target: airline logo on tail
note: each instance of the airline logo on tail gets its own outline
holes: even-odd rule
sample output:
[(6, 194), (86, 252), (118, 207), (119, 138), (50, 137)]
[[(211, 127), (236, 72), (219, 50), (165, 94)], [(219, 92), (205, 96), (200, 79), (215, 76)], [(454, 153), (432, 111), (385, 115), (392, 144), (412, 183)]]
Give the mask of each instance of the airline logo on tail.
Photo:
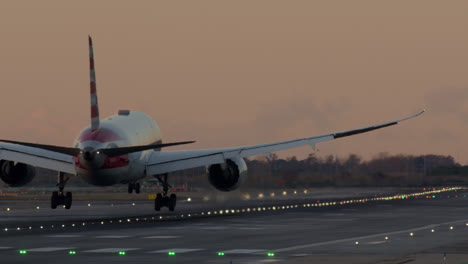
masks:
[(89, 51), (90, 73), (90, 88), (91, 110), (91, 129), (92, 131), (96, 131), (99, 127), (99, 113), (98, 102), (96, 84), (96, 80), (94, 64), (94, 56), (93, 51), (92, 40), (90, 36), (88, 36), (89, 42)]

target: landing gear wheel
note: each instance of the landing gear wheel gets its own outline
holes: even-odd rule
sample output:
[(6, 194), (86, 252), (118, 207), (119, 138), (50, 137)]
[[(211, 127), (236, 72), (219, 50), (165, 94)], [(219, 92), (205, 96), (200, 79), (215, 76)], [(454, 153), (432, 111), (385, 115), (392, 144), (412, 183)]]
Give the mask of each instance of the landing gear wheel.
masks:
[(131, 194), (133, 192), (134, 188), (134, 184), (133, 183), (129, 183), (128, 186), (128, 193)]
[(175, 194), (171, 194), (168, 201), (168, 205), (169, 211), (174, 211), (175, 209), (177, 199)]
[(155, 199), (155, 210), (159, 212), (161, 207), (168, 207), (170, 212), (175, 210), (176, 202), (176, 196), (175, 194), (171, 194), (170, 196), (167, 195), (169, 190), (171, 187), (168, 183), (168, 179), (167, 181), (168, 175), (166, 174), (162, 174), (164, 175), (155, 175), (155, 176), (162, 185), (163, 189), (163, 191), (162, 195), (158, 193)]
[(72, 204), (72, 194), (71, 192), (67, 192), (65, 197), (64, 200), (65, 207), (66, 209), (70, 209)]
[(160, 211), (161, 207), (162, 207), (163, 199), (162, 195), (159, 192), (156, 196), (155, 201), (155, 211)]
[(135, 193), (139, 194), (140, 192), (140, 183), (138, 182), (137, 181), (134, 185)]
[(51, 199), (51, 207), (52, 209), (56, 209), (59, 202), (58, 200), (59, 200), (58, 192), (56, 191), (55, 190), (52, 194)]

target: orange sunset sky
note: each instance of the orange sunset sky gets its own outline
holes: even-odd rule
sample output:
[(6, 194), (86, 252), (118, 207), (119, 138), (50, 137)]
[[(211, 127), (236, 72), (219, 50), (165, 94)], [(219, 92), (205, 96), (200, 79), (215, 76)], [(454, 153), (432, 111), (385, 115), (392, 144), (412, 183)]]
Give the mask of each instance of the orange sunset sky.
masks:
[[(413, 154), (435, 154), (452, 155), (462, 164), (468, 163), (468, 17), (468, 1), (308, 1), (1, 1), (0, 6), (0, 102), (1, 121), (0, 138), (57, 145), (70, 146), (80, 129), (89, 125), (88, 33), (93, 37), (101, 118), (115, 113), (119, 109), (142, 110), (154, 118), (162, 129), (164, 142), (196, 140), (195, 144), (171, 149), (192, 149), (222, 147), (264, 143), (350, 129), (400, 118), (424, 108), (428, 111), (422, 116), (382, 130), (318, 145), (319, 155), (356, 153), (367, 159), (381, 152)], [(312, 150), (305, 147), (277, 153), (283, 157), (293, 155), (304, 157)]]

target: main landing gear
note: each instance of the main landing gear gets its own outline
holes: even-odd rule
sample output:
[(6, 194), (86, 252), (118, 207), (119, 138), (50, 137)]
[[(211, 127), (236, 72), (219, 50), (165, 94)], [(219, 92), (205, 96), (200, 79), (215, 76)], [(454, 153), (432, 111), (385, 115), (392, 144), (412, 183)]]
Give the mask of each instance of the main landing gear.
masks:
[(65, 209), (70, 209), (72, 204), (72, 193), (67, 191), (65, 195), (64, 192), (64, 188), (66, 183), (69, 179), (69, 177), (65, 178), (64, 174), (63, 172), (59, 172), (58, 177), (58, 181), (57, 185), (59, 188), (59, 192), (55, 191), (52, 193), (51, 200), (51, 207), (52, 209), (56, 209), (58, 205), (65, 205)]
[(135, 192), (135, 193), (139, 194), (140, 192), (140, 183), (138, 182), (130, 182), (128, 185), (128, 193), (130, 193), (131, 194), (134, 190)]
[(171, 194), (170, 196), (167, 196), (167, 193), (170, 187), (170, 186), (167, 181), (167, 174), (163, 174), (164, 179), (159, 175), (155, 176), (163, 186), (163, 194), (159, 193), (156, 195), (155, 202), (155, 209), (156, 211), (160, 211), (162, 206), (163, 207), (168, 207), (170, 212), (175, 210), (176, 202), (177, 199), (175, 194)]

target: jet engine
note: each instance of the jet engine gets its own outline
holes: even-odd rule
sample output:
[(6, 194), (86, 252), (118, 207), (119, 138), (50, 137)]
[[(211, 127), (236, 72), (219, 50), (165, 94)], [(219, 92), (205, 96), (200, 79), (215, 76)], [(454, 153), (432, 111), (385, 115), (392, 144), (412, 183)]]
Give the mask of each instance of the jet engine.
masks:
[(247, 166), (245, 162), (242, 158), (231, 158), (225, 160), (225, 163), (221, 164), (215, 164), (211, 165), (207, 168), (208, 176), (210, 184), (214, 186), (217, 190), (226, 192), (235, 190), (245, 181), (247, 174)]
[(12, 187), (19, 187), (27, 184), (27, 183), (31, 182), (35, 175), (35, 168), (29, 165), (22, 163), (16, 163), (9, 161), (2, 160), (0, 163), (0, 178), (7, 184)]

